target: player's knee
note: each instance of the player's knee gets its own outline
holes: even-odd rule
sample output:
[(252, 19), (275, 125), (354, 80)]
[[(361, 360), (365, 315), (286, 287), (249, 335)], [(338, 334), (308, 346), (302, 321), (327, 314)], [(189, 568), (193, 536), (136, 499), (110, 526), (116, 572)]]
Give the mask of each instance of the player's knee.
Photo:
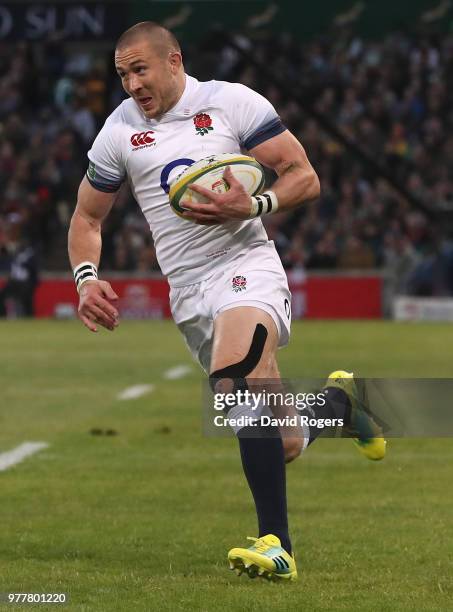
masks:
[(209, 377), (210, 386), (214, 393), (229, 393), (238, 391), (248, 389), (246, 378), (256, 367), (260, 360), (263, 352), (268, 333), (264, 325), (257, 323), (250, 348), (246, 356), (236, 362), (234, 360), (232, 364), (211, 373)]
[(210, 375), (209, 381), (212, 391), (215, 395), (220, 394), (229, 394), (234, 392), (238, 386), (240, 386), (244, 381), (236, 379), (226, 377), (222, 378), (217, 378), (217, 374), (215, 373)]
[(285, 462), (288, 463), (294, 460), (301, 454), (303, 447), (303, 442), (304, 442), (303, 438), (283, 438), (283, 446), (284, 450)]

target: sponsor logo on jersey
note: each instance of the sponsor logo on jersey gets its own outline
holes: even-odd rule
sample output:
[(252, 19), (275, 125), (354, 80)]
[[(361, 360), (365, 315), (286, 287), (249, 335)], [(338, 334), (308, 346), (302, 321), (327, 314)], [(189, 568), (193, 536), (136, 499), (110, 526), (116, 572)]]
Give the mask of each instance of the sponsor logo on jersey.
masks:
[(155, 146), (155, 140), (151, 135), (155, 133), (151, 130), (145, 131), (147, 132), (136, 133), (131, 136), (130, 141), (134, 148), (133, 150), (144, 148), (151, 146)]
[(232, 278), (232, 290), (237, 293), (242, 291), (247, 289), (247, 278), (241, 275), (239, 275)]
[(196, 133), (200, 135), (204, 135), (209, 133), (209, 131), (213, 130), (211, 117), (205, 113), (199, 113), (193, 119), (196, 131)]

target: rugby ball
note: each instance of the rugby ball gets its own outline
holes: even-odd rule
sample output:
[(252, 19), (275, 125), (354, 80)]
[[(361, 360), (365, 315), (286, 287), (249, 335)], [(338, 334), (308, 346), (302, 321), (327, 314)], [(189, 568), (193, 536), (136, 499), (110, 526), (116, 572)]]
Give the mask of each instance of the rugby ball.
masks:
[(170, 184), (169, 198), (171, 207), (176, 214), (181, 215), (185, 209), (180, 205), (181, 201), (204, 203), (208, 201), (205, 197), (189, 189), (190, 184), (195, 184), (218, 193), (225, 193), (230, 188), (227, 182), (223, 177), (223, 173), (228, 165), (234, 176), (244, 187), (248, 193), (252, 196), (261, 192), (264, 186), (265, 176), (263, 166), (252, 157), (239, 154), (216, 154), (202, 159), (185, 168)]

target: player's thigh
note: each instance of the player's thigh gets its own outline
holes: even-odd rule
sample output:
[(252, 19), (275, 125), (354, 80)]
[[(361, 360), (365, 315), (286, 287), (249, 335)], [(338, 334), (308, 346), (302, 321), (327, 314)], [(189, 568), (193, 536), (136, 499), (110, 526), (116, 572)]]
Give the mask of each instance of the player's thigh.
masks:
[(240, 362), (247, 356), (251, 348), (253, 338), (257, 325), (261, 324), (266, 328), (267, 336), (262, 352), (257, 365), (247, 377), (266, 378), (279, 378), (276, 354), (279, 342), (278, 330), (272, 317), (265, 311), (255, 307), (247, 306), (239, 306), (222, 311), (214, 320), (214, 334), (211, 361), (211, 373)]

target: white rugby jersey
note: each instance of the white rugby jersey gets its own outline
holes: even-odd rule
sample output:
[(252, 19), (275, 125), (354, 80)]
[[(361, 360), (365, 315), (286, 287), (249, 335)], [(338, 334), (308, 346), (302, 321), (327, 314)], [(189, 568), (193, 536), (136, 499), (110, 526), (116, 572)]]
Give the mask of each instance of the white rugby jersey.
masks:
[(150, 226), (160, 267), (172, 286), (181, 286), (195, 283), (210, 277), (217, 267), (246, 248), (265, 243), (268, 239), (261, 219), (235, 220), (216, 226), (202, 226), (179, 217), (171, 209), (168, 198), (169, 182), (187, 166), (200, 159), (213, 154), (243, 152), (286, 130), (272, 105), (263, 97), (242, 84), (214, 81), (200, 82), (187, 74), (185, 89), (178, 103), (158, 120), (146, 118), (137, 103), (131, 98), (123, 101), (107, 119), (88, 153), (89, 163), (87, 178), (94, 188), (107, 192), (116, 192), (124, 180), (128, 180), (132, 191)]

